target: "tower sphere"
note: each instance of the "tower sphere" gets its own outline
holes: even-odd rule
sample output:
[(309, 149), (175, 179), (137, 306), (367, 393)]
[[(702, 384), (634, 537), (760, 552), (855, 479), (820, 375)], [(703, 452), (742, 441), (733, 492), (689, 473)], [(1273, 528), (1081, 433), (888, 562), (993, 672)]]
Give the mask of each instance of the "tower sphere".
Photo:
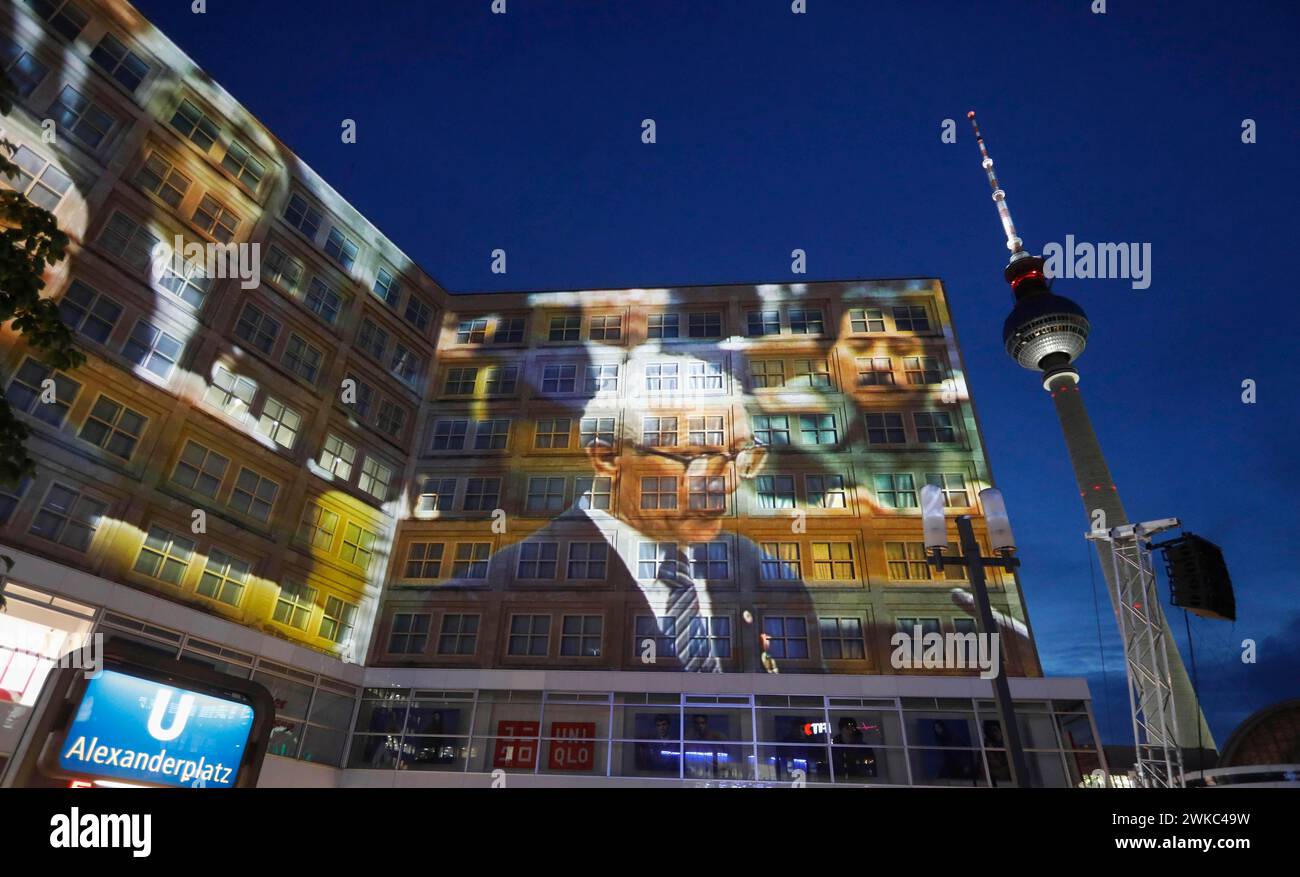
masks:
[(1023, 367), (1032, 370), (1043, 370), (1043, 360), (1055, 353), (1054, 362), (1059, 362), (1063, 354), (1066, 362), (1073, 362), (1084, 350), (1091, 325), (1083, 309), (1071, 300), (1042, 290), (1028, 295), (1018, 300), (1004, 324), (1003, 337), (1006, 352)]

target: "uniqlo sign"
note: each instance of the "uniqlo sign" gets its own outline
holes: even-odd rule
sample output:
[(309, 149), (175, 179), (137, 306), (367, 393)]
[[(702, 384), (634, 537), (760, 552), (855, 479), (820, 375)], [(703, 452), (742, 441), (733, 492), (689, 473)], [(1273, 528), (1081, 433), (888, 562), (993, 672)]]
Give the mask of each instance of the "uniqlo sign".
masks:
[(494, 753), (493, 768), (513, 768), (530, 769), (536, 767), (539, 723), (535, 721), (523, 721), (503, 720), (498, 722), (497, 739)]
[(595, 735), (595, 723), (568, 723), (556, 722), (551, 725), (550, 737), (554, 738), (550, 742), (548, 769), (562, 771), (587, 771), (592, 769), (595, 755), (593, 739)]

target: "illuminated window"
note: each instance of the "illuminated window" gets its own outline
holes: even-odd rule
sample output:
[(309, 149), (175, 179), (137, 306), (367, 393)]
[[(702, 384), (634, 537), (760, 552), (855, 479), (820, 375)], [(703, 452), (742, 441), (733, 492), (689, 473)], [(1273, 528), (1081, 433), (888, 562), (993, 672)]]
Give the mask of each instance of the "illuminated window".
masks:
[(491, 478), (473, 477), (467, 479), (465, 493), (462, 505), (462, 510), (469, 511), (491, 511), (499, 505), (500, 484), (501, 478)]
[(432, 317), (432, 308), (422, 299), (413, 293), (408, 299), (407, 305), (404, 316), (407, 321), (419, 331), (424, 331), (428, 326)]
[(611, 509), (612, 489), (612, 478), (607, 476), (578, 477), (575, 481), (575, 493), (577, 497), (577, 506), (581, 509), (598, 509), (607, 510)]
[(240, 181), (255, 192), (265, 171), (265, 167), (262, 162), (253, 156), (247, 147), (238, 141), (232, 141), (227, 149), (222, 161), (222, 166), (236, 176)]
[(850, 323), (853, 333), (872, 333), (885, 331), (885, 326), (883, 310), (879, 308), (868, 308), (864, 309), (850, 309)]
[(320, 467), (338, 479), (345, 481), (350, 479), (357, 452), (356, 447), (335, 434), (328, 434), (322, 446), (319, 463)]
[(761, 544), (760, 578), (769, 581), (795, 581), (801, 578), (800, 548), (798, 543), (788, 542), (766, 542)]
[(643, 417), (642, 444), (648, 447), (671, 447), (676, 446), (678, 438), (678, 419), (674, 417)]
[(251, 564), (215, 548), (209, 550), (207, 561), (196, 590), (201, 595), (234, 606), (239, 604), (251, 570)]
[(694, 416), (688, 418), (688, 443), (695, 446), (718, 447), (724, 445), (723, 417), (719, 416)]
[(564, 509), (565, 491), (565, 477), (530, 477), (525, 509), (530, 512), (547, 511), (560, 511)]
[(571, 418), (545, 418), (537, 421), (535, 436), (535, 447), (541, 449), (568, 448), (571, 428)]
[(455, 578), (486, 579), (488, 571), (490, 554), (490, 543), (456, 543), (452, 574)]
[(618, 376), (619, 368), (617, 364), (604, 364), (600, 365), (587, 365), (585, 389), (589, 392), (616, 392), (618, 388)]
[(720, 362), (706, 361), (690, 362), (689, 386), (691, 390), (702, 390), (706, 391), (721, 390), (723, 386), (722, 366)]
[(195, 541), (172, 533), (165, 529), (156, 525), (150, 527), (133, 568), (134, 571), (172, 585), (179, 585), (184, 574), (192, 558), (196, 545)]
[(188, 100), (183, 100), (172, 117), (171, 124), (176, 130), (199, 146), (205, 152), (209, 151), (220, 136), (220, 132), (215, 123), (201, 112), (198, 107)]
[(179, 260), (174, 258), (165, 262), (162, 274), (158, 279), (159, 285), (196, 310), (201, 308), (212, 285), (212, 279), (207, 276), (203, 264), (196, 261)]
[(357, 607), (333, 596), (327, 598), (319, 633), (320, 636), (337, 644), (349, 641), (352, 634)]
[(449, 395), (472, 395), (475, 390), (477, 380), (478, 368), (452, 368), (448, 370), (445, 386), (445, 392)]
[(677, 509), (677, 478), (673, 476), (650, 476), (641, 478), (641, 509)]
[(893, 386), (895, 382), (891, 359), (887, 357), (869, 357), (856, 359), (859, 386)]
[(814, 578), (822, 580), (844, 580), (856, 578), (853, 549), (852, 542), (813, 542), (811, 546)]
[(753, 310), (746, 313), (747, 327), (747, 334), (752, 337), (757, 337), (780, 334), (780, 313), (776, 310)]
[(903, 417), (901, 413), (866, 413), (865, 418), (869, 444), (902, 444), (906, 442)]
[(788, 417), (783, 415), (754, 415), (753, 420), (753, 435), (755, 443), (762, 446), (784, 446), (790, 444), (790, 434)]
[(678, 363), (650, 363), (645, 366), (644, 378), (646, 391), (674, 391), (678, 389)]
[(262, 278), (272, 284), (290, 293), (296, 293), (304, 273), (304, 266), (301, 261), (291, 256), (276, 245), (272, 244), (268, 246), (262, 267)]
[(838, 437), (834, 414), (805, 414), (799, 416), (801, 442), (805, 444), (832, 445), (837, 443)]
[(309, 504), (300, 526), (299, 535), (300, 539), (311, 547), (327, 552), (331, 550), (339, 519), (338, 514), (313, 504)]
[(485, 385), (485, 392), (490, 395), (504, 395), (516, 393), (519, 370), (518, 366), (492, 366), (487, 369)]
[(79, 437), (125, 460), (130, 460), (148, 419), (139, 413), (101, 394), (96, 401), (81, 428)]
[[(676, 543), (662, 542), (640, 542), (638, 548), (638, 567), (637, 578), (645, 580), (663, 579), (669, 581), (675, 580), (679, 574), (686, 574), (686, 569), (679, 569), (680, 558)], [(669, 654), (676, 654), (675, 648), (669, 650)]]
[(354, 265), (359, 252), (357, 244), (346, 236), (338, 227), (332, 227), (324, 247), (325, 253), (346, 271), (350, 270)]
[(423, 481), (417, 501), (416, 512), (451, 511), (456, 487), (456, 478), (426, 477)]
[(790, 327), (792, 334), (810, 334), (817, 335), (824, 334), (824, 323), (821, 309), (790, 309), (789, 314)]
[(388, 500), (393, 472), (393, 468), (367, 455), (363, 462), (361, 473), (358, 480), (358, 487), (364, 492), (382, 502)]
[(821, 508), (847, 508), (847, 498), (844, 480), (844, 476), (831, 474), (815, 475), (810, 474), (805, 477), (807, 504), (812, 507)]
[[(19, 410), (55, 427), (61, 427), (74, 401), (79, 394), (82, 385), (32, 358), (26, 358), (14, 375), (5, 394), (7, 400), (12, 408)], [(47, 388), (46, 381), (52, 382)]]
[(965, 477), (959, 473), (926, 473), (926, 482), (939, 487), (943, 493), (945, 506), (963, 508), (971, 505)]
[(520, 544), (517, 574), (520, 579), (555, 579), (559, 546), (557, 542), (547, 542), (530, 541)]
[(477, 422), (474, 443), (474, 448), (478, 450), (499, 450), (507, 447), (510, 419), (490, 419)]
[(261, 352), (269, 355), (281, 328), (280, 322), (272, 317), (257, 306), (249, 302), (244, 305), (234, 330), (236, 336)]
[(751, 361), (750, 365), (751, 383), (754, 389), (760, 389), (779, 388), (785, 386), (785, 378), (784, 363), (779, 360), (761, 361)]
[(634, 635), (633, 650), (639, 654), (643, 651), (645, 639), (653, 640), (656, 656), (671, 659), (677, 658), (676, 633), (676, 618), (669, 616), (636, 616), (634, 624)]
[(948, 412), (914, 412), (913, 417), (918, 442), (927, 443), (952, 443), (956, 441), (956, 435), (951, 416)]
[(576, 315), (551, 317), (548, 340), (552, 342), (567, 342), (580, 340), (581, 322), (581, 317)]
[(413, 542), (408, 547), (405, 566), (405, 578), (412, 579), (438, 579), (441, 575), (441, 570), (445, 547), (443, 543), (419, 542)]
[(608, 544), (603, 542), (572, 542), (568, 544), (567, 578), (573, 580), (603, 580), (606, 576), (608, 552), (609, 548)]
[(106, 73), (125, 87), (129, 91), (134, 92), (150, 70), (150, 66), (111, 34), (105, 34), (90, 56), (92, 61), (101, 67)]
[(318, 277), (314, 277), (304, 297), (304, 302), (308, 309), (319, 316), (323, 321), (330, 325), (334, 325), (337, 321), (343, 304), (343, 298), (339, 292), (325, 283)]
[(595, 615), (564, 615), (562, 621), (562, 633), (560, 643), (560, 655), (568, 657), (600, 657), (601, 647), (603, 628), (603, 616)]
[[(967, 577), (965, 565), (954, 563), (952, 564), (945, 564), (943, 571), (944, 578), (948, 580), (953, 580), (964, 581)], [(953, 542), (949, 542), (947, 546), (946, 556), (951, 557), (959, 558), (963, 556), (960, 544)]]
[(462, 344), (480, 344), (485, 343), (488, 323), (486, 318), (478, 318), (461, 321), (458, 326), (457, 341)]
[(322, 212), (299, 194), (295, 192), (291, 197), (286, 207), (284, 218), (290, 225), (298, 229), (310, 240), (315, 238), (323, 219)]
[(59, 305), (59, 315), (63, 322), (84, 338), (103, 344), (107, 343), (123, 311), (122, 305), (79, 280), (74, 280)]
[(942, 379), (942, 372), (937, 358), (929, 356), (904, 357), (904, 368), (907, 384), (918, 385), (939, 384)]
[(690, 543), (687, 548), (691, 577), (696, 580), (724, 580), (730, 578), (728, 544), (724, 541)]
[(426, 650), (431, 621), (431, 615), (423, 613), (394, 613), (393, 624), (387, 650), (389, 654), (421, 654)]
[(394, 275), (382, 266), (377, 269), (376, 279), (372, 287), (372, 294), (391, 308), (396, 308), (401, 297), (401, 283)]
[(188, 439), (170, 480), (209, 498), (215, 498), (229, 465), (229, 458)]
[(824, 360), (797, 360), (794, 364), (794, 373), (796, 386), (804, 386), (812, 388), (833, 388), (828, 362)]
[(150, 271), (152, 265), (153, 251), (162, 242), (158, 237), (136, 220), (122, 212), (114, 212), (98, 238), (99, 246), (126, 265), (142, 273)]
[(71, 86), (65, 86), (48, 111), (57, 124), (59, 133), (67, 133), (93, 151), (99, 148), (117, 123), (117, 119), (111, 115), (89, 98)]
[(476, 650), (476, 636), (479, 624), (479, 614), (443, 614), (438, 647), (438, 655), (473, 655)]
[(350, 563), (364, 570), (368, 570), (372, 561), (377, 534), (363, 528), (356, 524), (349, 522), (345, 528), (339, 557), (345, 562)]
[(543, 393), (548, 394), (571, 393), (576, 390), (576, 365), (570, 364), (552, 364), (544, 366), (542, 383), (541, 388)]
[(690, 476), (688, 480), (688, 504), (690, 509), (695, 510), (718, 511), (724, 510), (726, 506), (726, 480), (724, 476)]
[(291, 449), (294, 445), (301, 425), (301, 416), (274, 397), (267, 397), (258, 424), (258, 431), (282, 447)]
[(906, 473), (886, 473), (874, 475), (874, 485), (878, 503), (882, 508), (897, 509), (913, 509), (918, 507), (918, 495), (916, 491), (914, 475)]
[(904, 306), (892, 308), (896, 331), (904, 332), (927, 332), (931, 330), (925, 306)]
[(853, 617), (818, 617), (819, 636), (823, 658), (831, 660), (865, 660), (865, 648), (861, 619)]
[(498, 319), (494, 330), (493, 339), (493, 344), (507, 344), (522, 343), (524, 339), (525, 317), (506, 317)]
[(89, 548), (98, 526), (108, 509), (108, 505), (85, 494), (79, 490), (55, 482), (51, 484), (45, 500), (31, 525), (30, 532), (37, 536), (66, 546), (83, 553)]
[(580, 443), (583, 448), (593, 447), (612, 448), (614, 444), (614, 418), (592, 418), (580, 419)]
[(688, 335), (692, 338), (721, 338), (721, 314), (717, 312), (699, 312), (688, 314)]
[(649, 339), (671, 339), (679, 337), (679, 328), (680, 324), (679, 315), (674, 313), (654, 313), (647, 316), (647, 334)]
[(301, 582), (285, 581), (280, 585), (276, 605), (273, 611), (273, 620), (299, 630), (306, 631), (315, 602), (317, 590)]
[(618, 341), (621, 337), (621, 316), (613, 315), (590, 317), (589, 339), (593, 341)]
[(890, 578), (897, 581), (929, 581), (932, 577), (930, 567), (926, 559), (924, 542), (898, 542), (890, 541), (885, 543), (886, 555)]
[(192, 218), (196, 226), (220, 242), (227, 243), (234, 237), (240, 222), (240, 218), (210, 195), (204, 195)]
[(768, 653), (772, 658), (797, 660), (809, 658), (809, 648), (806, 619), (795, 616), (765, 616), (763, 620), (763, 630), (769, 637)]
[(755, 478), (755, 488), (759, 501), (759, 507), (764, 509), (795, 508), (795, 484), (794, 477), (790, 475), (760, 475)]
[(460, 450), (464, 449), (469, 420), (463, 419), (442, 419), (435, 423), (432, 446), (432, 450)]
[(319, 374), (323, 359), (323, 353), (296, 333), (291, 333), (281, 360), (284, 366), (310, 383), (314, 384)]
[(387, 331), (381, 328), (366, 317), (362, 322), (357, 338), (357, 345), (376, 360), (383, 361), (389, 338)]
[(517, 656), (546, 656), (549, 649), (549, 637), (550, 615), (511, 615), (507, 654)]
[(32, 203), (49, 211), (54, 211), (72, 184), (72, 180), (56, 166), (25, 146), (19, 146), (11, 158), (16, 170), (16, 179), (12, 182), (7, 178), (0, 178), (0, 182), (10, 186), (26, 196)]

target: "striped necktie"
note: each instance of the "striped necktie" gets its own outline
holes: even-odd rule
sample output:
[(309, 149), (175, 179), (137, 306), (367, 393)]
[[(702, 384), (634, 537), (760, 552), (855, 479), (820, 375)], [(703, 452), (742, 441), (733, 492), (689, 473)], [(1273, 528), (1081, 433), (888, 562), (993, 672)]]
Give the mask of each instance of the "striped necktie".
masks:
[(720, 659), (714, 655), (708, 629), (709, 619), (700, 615), (700, 601), (697, 586), (689, 574), (689, 563), (685, 555), (679, 554), (671, 565), (666, 561), (661, 562), (661, 574), (658, 583), (670, 591), (666, 614), (674, 620), (676, 654), (686, 672), (722, 672)]

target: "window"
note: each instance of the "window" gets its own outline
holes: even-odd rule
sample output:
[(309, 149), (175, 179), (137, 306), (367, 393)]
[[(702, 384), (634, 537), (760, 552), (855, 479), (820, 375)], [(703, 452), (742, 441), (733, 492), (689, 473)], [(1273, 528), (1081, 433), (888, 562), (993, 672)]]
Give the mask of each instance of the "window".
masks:
[(264, 259), (262, 274), (263, 279), (290, 293), (296, 293), (304, 272), (304, 266), (302, 262), (288, 254), (276, 245), (272, 244), (267, 247), (267, 253)]
[(323, 357), (323, 353), (296, 333), (291, 333), (281, 361), (288, 369), (310, 383), (314, 384), (321, 368)]
[(404, 577), (410, 579), (438, 579), (441, 575), (441, 569), (445, 547), (443, 543), (413, 542), (408, 546), (406, 560)]
[(89, 547), (99, 524), (108, 509), (107, 504), (91, 497), (74, 488), (56, 482), (51, 485), (44, 502), (37, 514), (30, 529), (32, 534), (66, 546), (80, 552), (85, 552)]
[[(368, 419), (375, 395), (374, 388), (351, 373), (347, 373), (342, 396), (344, 403), (352, 408), (361, 420)], [(351, 381), (354, 391), (354, 399), (350, 402), (346, 401), (348, 393), (347, 381)]]
[(83, 94), (70, 86), (65, 86), (49, 109), (51, 115), (57, 123), (59, 132), (66, 132), (93, 151), (101, 146), (116, 123), (116, 119)]
[(808, 474), (806, 479), (807, 504), (812, 507), (821, 508), (847, 508), (847, 498), (844, 480), (843, 476), (830, 474), (816, 475)]
[(892, 509), (913, 509), (918, 507), (918, 495), (915, 488), (915, 480), (913, 475), (906, 473), (887, 473), (874, 475), (874, 484), (878, 504), (883, 508)]
[(865, 418), (869, 444), (902, 444), (906, 442), (903, 418), (900, 413), (866, 413)]
[(546, 394), (573, 393), (576, 388), (576, 365), (570, 364), (552, 364), (543, 367), (542, 392)]
[(463, 501), (462, 510), (469, 511), (492, 511), (499, 505), (500, 478), (491, 478), (473, 477), (467, 479), (465, 495)]
[(688, 480), (688, 507), (693, 510), (721, 511), (726, 509), (726, 481), (725, 476), (690, 476)]
[(355, 263), (358, 253), (358, 246), (336, 227), (331, 227), (324, 249), (326, 254), (342, 267), (345, 271), (350, 271)]
[(308, 238), (314, 240), (321, 224), (323, 219), (321, 211), (311, 204), (301, 195), (294, 193), (287, 204), (284, 217), (289, 224), (299, 230)]
[(334, 477), (346, 481), (350, 479), (357, 452), (356, 447), (335, 434), (328, 434), (323, 444), (320, 456), (319, 465)]
[(730, 642), (730, 617), (698, 616), (690, 620), (689, 628), (688, 657), (708, 657), (727, 658), (731, 657)]
[(696, 580), (724, 580), (730, 578), (728, 544), (722, 540), (704, 543), (691, 543), (688, 547), (688, 559), (691, 577)]
[(770, 638), (768, 652), (773, 658), (796, 659), (808, 659), (809, 651), (806, 620), (801, 617), (765, 616), (763, 620), (763, 630)]
[(754, 415), (753, 420), (753, 435), (755, 444), (763, 446), (786, 446), (790, 444), (790, 435), (788, 417), (783, 415)]
[(273, 620), (299, 630), (307, 630), (317, 593), (316, 589), (301, 582), (286, 581), (280, 585), (276, 605), (273, 611)]
[(587, 365), (585, 388), (590, 393), (607, 392), (616, 392), (618, 388), (618, 376), (619, 368), (617, 364), (603, 364), (599, 365)]
[(865, 660), (865, 649), (861, 619), (846, 617), (819, 617), (818, 622), (820, 639), (823, 658), (830, 660)]
[(199, 146), (205, 152), (209, 151), (221, 134), (215, 123), (201, 112), (198, 107), (188, 100), (183, 100), (172, 117), (171, 124), (176, 130)]
[(407, 321), (419, 331), (427, 329), (432, 317), (432, 308), (421, 298), (413, 294), (408, 299), (407, 305), (404, 316)]
[(641, 501), (640, 506), (642, 510), (663, 509), (677, 509), (677, 478), (673, 476), (651, 476), (641, 478)]
[(77, 3), (65, 0), (29, 0), (29, 4), (40, 17), (50, 23), (54, 30), (69, 40), (74, 40), (89, 20), (89, 16)]
[(817, 360), (797, 360), (794, 364), (794, 377), (796, 386), (820, 389), (833, 388), (828, 361), (819, 359)]
[(497, 320), (493, 337), (493, 344), (507, 344), (522, 343), (524, 339), (525, 317), (502, 317)]
[(486, 318), (477, 318), (461, 321), (458, 327), (457, 338), (458, 343), (465, 344), (480, 344), (485, 343), (488, 322)]
[(674, 313), (657, 313), (647, 315), (647, 336), (651, 339), (670, 339), (679, 337), (679, 328), (680, 324), (679, 315)]
[(925, 306), (893, 307), (893, 313), (896, 331), (904, 332), (927, 332), (931, 330)]
[(251, 568), (251, 564), (233, 557), (218, 549), (211, 549), (197, 588), (199, 594), (233, 606), (239, 605)]
[(445, 392), (449, 395), (472, 395), (475, 390), (478, 372), (477, 368), (452, 368), (448, 370), (445, 386)]
[(389, 340), (388, 333), (367, 318), (362, 321), (357, 340), (357, 345), (375, 359), (382, 361)]
[(560, 511), (564, 510), (565, 490), (565, 477), (530, 477), (525, 509), (530, 512), (545, 511)]
[(0, 485), (0, 526), (9, 524), (15, 511), (31, 484), (31, 477), (24, 477), (14, 486)]
[(519, 579), (555, 579), (559, 547), (557, 542), (532, 542), (523, 542), (520, 546), (517, 573)]
[(929, 356), (904, 357), (904, 368), (907, 384), (918, 385), (939, 384), (942, 379), (942, 372), (937, 358)]
[(652, 363), (645, 366), (645, 387), (647, 391), (674, 391), (678, 389), (678, 363)]
[(595, 615), (565, 615), (562, 620), (562, 631), (560, 649), (560, 655), (568, 657), (600, 657), (603, 629), (603, 616)]
[(173, 208), (178, 208), (192, 182), (190, 178), (176, 169), (173, 164), (165, 159), (155, 150), (147, 159), (134, 178), (134, 182), (142, 188), (154, 194)]
[(188, 440), (178, 460), (171, 478), (173, 482), (210, 498), (215, 498), (223, 480), (230, 462), (228, 458), (192, 440)]
[(899, 581), (927, 581), (932, 579), (930, 567), (926, 559), (924, 542), (889, 542), (885, 543), (886, 555), (890, 578)]
[(304, 298), (304, 302), (308, 309), (315, 313), (325, 322), (330, 325), (334, 325), (337, 321), (342, 307), (343, 299), (339, 292), (325, 283), (318, 277), (314, 277)]
[(453, 576), (457, 578), (486, 579), (489, 565), (490, 549), (490, 543), (457, 543), (455, 550), (452, 572)]
[(572, 542), (568, 546), (567, 578), (573, 580), (605, 580), (609, 545), (604, 542)]
[(799, 543), (768, 542), (761, 544), (760, 578), (769, 581), (798, 581), (801, 577)]
[(951, 415), (946, 412), (914, 412), (913, 417), (918, 442), (927, 443), (952, 443), (956, 441), (956, 436)]
[(697, 362), (690, 363), (689, 385), (691, 390), (702, 390), (706, 391), (719, 390), (723, 388), (722, 366), (720, 362), (709, 361)]
[(593, 341), (618, 341), (621, 337), (621, 316), (613, 315), (590, 317), (589, 339)]
[(575, 478), (575, 491), (578, 509), (598, 509), (607, 510), (611, 509), (612, 487), (612, 478), (608, 476), (587, 476)]
[(28, 198), (32, 203), (49, 211), (54, 211), (63, 197), (71, 187), (73, 181), (56, 166), (25, 146), (18, 146), (12, 157), (13, 162), (16, 167), (16, 180), (12, 182), (7, 178), (0, 178), (5, 184), (13, 187)]
[(561, 448), (568, 448), (571, 426), (571, 420), (567, 418), (545, 418), (537, 421), (535, 436), (535, 447), (540, 449)]
[(427, 644), (431, 618), (430, 614), (416, 613), (395, 613), (387, 651), (391, 654), (420, 654), (424, 652)]
[(941, 633), (941, 624), (939, 618), (914, 617), (896, 617), (896, 627), (898, 632), (906, 633), (909, 637), (915, 635), (916, 628), (921, 628), (921, 636)]
[(265, 172), (265, 167), (262, 162), (253, 156), (247, 147), (238, 141), (232, 141), (227, 149), (222, 161), (222, 166), (237, 177), (240, 181), (250, 189), (256, 191)]
[(676, 619), (672, 616), (636, 616), (634, 626), (635, 632), (633, 648), (639, 654), (644, 647), (643, 642), (646, 638), (654, 641), (656, 657), (677, 658), (676, 631)]
[(546, 656), (549, 648), (549, 633), (550, 615), (512, 615), (507, 653), (516, 656)]
[(832, 414), (799, 415), (801, 442), (805, 444), (828, 445), (836, 444), (838, 439), (835, 418)]
[(856, 578), (852, 542), (814, 542), (811, 544), (814, 578), (822, 580), (847, 580)]
[(776, 310), (756, 310), (747, 312), (747, 334), (752, 337), (757, 337), (780, 334), (780, 313)]
[(229, 243), (234, 236), (240, 222), (240, 218), (210, 195), (204, 195), (193, 216), (193, 221), (198, 228), (222, 243)]
[[(73, 402), (79, 394), (82, 385), (31, 358), (26, 358), (10, 382), (6, 395), (11, 406), (55, 427), (61, 427)], [(47, 395), (46, 381), (51, 381), (52, 395)]]
[(763, 361), (751, 361), (750, 365), (751, 383), (754, 389), (780, 388), (785, 385), (784, 363), (779, 360)]
[(432, 450), (463, 450), (468, 427), (468, 420), (462, 419), (445, 419), (435, 422)]
[(369, 569), (373, 557), (374, 545), (378, 537), (376, 533), (367, 530), (354, 523), (349, 522), (345, 528), (340, 555), (341, 559), (365, 570)]
[(888, 357), (870, 357), (856, 359), (859, 386), (894, 386), (895, 378), (892, 368), (892, 360)]
[[(966, 568), (963, 564), (955, 563), (945, 563), (943, 573), (945, 579), (963, 581), (967, 578)], [(947, 546), (946, 556), (952, 558), (961, 558), (963, 554), (959, 543), (949, 542)]]
[(676, 446), (678, 438), (678, 419), (674, 417), (643, 417), (642, 444), (648, 447), (671, 447)]
[(508, 395), (516, 392), (519, 369), (517, 366), (510, 366), (496, 365), (488, 367), (486, 371), (485, 392), (490, 395)]
[(721, 314), (717, 312), (702, 312), (688, 314), (688, 333), (690, 338), (721, 338)]
[(327, 599), (319, 632), (320, 636), (337, 644), (349, 641), (351, 637), (357, 606), (330, 595)]
[(583, 448), (595, 447), (612, 448), (614, 444), (614, 418), (596, 418), (592, 417), (580, 419), (580, 443)]
[(315, 505), (309, 505), (300, 526), (299, 535), (300, 539), (311, 547), (327, 552), (331, 550), (339, 519), (338, 514)]
[(173, 258), (165, 264), (162, 274), (158, 279), (159, 285), (196, 310), (201, 308), (212, 285), (212, 279), (206, 276), (204, 265), (200, 262)]
[(298, 413), (273, 397), (268, 396), (258, 423), (258, 431), (282, 447), (290, 449), (294, 446), (301, 424), (301, 418)]
[(80, 430), (79, 437), (125, 460), (130, 460), (147, 421), (143, 415), (118, 403), (102, 394), (96, 401)]
[(794, 508), (796, 503), (795, 498), (795, 484), (794, 477), (790, 475), (760, 475), (755, 478), (755, 487), (759, 501), (759, 507), (763, 509)]
[(883, 310), (879, 308), (867, 308), (850, 310), (850, 323), (853, 333), (864, 333), (885, 332)]
[(438, 648), (438, 655), (473, 655), (476, 650), (476, 637), (480, 615), (444, 614), (442, 620)]
[(695, 446), (720, 447), (724, 445), (723, 417), (719, 416), (688, 417), (688, 443)]
[(790, 309), (789, 314), (790, 327), (792, 334), (798, 334), (817, 335), (824, 334), (824, 323), (821, 309)]
[(98, 239), (98, 243), (106, 252), (120, 259), (122, 263), (139, 272), (148, 272), (152, 267), (152, 252), (161, 242), (159, 238), (132, 218), (121, 212), (115, 212), (105, 226)]
[(172, 585), (179, 585), (184, 574), (192, 558), (196, 545), (193, 540), (176, 535), (165, 529), (156, 525), (150, 527), (134, 565), (134, 571)]
[(280, 322), (249, 301), (242, 309), (234, 330), (236, 336), (264, 354), (270, 354), (281, 328)]
[(423, 370), (423, 360), (399, 342), (395, 344), (389, 371), (410, 388), (414, 388)]
[(392, 467), (384, 464), (373, 457), (367, 456), (363, 462), (361, 474), (358, 481), (358, 488), (382, 502), (388, 500), (393, 472)]
[(19, 45), (0, 35), (0, 68), (7, 76), (18, 96), (25, 98), (31, 94), (48, 73), (48, 67), (39, 61), (29, 52)]
[(402, 433), (407, 417), (406, 409), (387, 399), (381, 399), (376, 424), (377, 428), (382, 432), (393, 437), (398, 437)]
[(98, 45), (91, 53), (91, 60), (129, 91), (134, 92), (151, 68), (139, 56), (125, 47), (123, 43), (111, 34), (105, 34)]
[(507, 448), (510, 419), (499, 419), (480, 420), (477, 424), (474, 445), (475, 450), (499, 450)]
[(938, 486), (943, 492), (945, 506), (961, 508), (970, 507), (970, 497), (967, 491), (965, 477), (959, 473), (927, 473), (926, 478), (927, 483)]
[(580, 341), (581, 319), (580, 315), (552, 317), (550, 321), (548, 340), (552, 342)]
[(79, 280), (73, 280), (59, 307), (59, 315), (63, 322), (83, 337), (101, 344), (106, 344), (124, 309), (119, 303)]
[(447, 511), (451, 511), (456, 487), (456, 478), (426, 477), (422, 483), (420, 493), (417, 499), (416, 512)]

